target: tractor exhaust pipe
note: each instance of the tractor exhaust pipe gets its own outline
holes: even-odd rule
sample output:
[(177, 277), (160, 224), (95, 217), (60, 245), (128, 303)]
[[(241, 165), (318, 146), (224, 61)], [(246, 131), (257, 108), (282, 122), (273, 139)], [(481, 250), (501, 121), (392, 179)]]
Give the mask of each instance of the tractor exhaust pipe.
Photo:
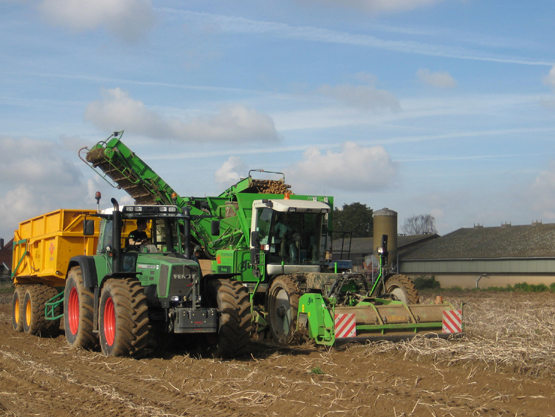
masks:
[(119, 210), (119, 205), (116, 199), (112, 197), (111, 201), (113, 205), (113, 233), (112, 237), (113, 255), (113, 259), (112, 272), (117, 273), (121, 271), (121, 228), (122, 224), (121, 217), (121, 213)]

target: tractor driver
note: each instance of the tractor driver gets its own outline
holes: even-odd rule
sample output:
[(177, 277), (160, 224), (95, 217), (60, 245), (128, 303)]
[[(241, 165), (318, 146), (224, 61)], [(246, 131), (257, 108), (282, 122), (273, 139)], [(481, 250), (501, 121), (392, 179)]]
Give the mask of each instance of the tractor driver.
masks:
[(130, 247), (131, 246), (138, 246), (149, 243), (149, 239), (145, 231), (147, 227), (147, 219), (137, 219), (137, 229), (131, 232), (128, 237)]

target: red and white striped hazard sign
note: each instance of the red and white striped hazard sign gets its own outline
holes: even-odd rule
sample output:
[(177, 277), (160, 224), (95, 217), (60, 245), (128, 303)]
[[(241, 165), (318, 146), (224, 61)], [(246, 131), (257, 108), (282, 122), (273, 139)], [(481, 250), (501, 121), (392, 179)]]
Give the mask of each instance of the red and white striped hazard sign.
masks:
[(442, 332), (445, 333), (462, 333), (462, 310), (452, 310), (450, 311), (443, 311)]
[(335, 337), (338, 338), (356, 337), (356, 318), (355, 314), (335, 314)]

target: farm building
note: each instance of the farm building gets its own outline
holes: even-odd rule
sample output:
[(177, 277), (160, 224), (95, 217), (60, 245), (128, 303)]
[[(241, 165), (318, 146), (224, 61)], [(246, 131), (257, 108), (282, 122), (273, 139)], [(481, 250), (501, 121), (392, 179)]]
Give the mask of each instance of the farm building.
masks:
[(542, 283), (548, 285), (555, 282), (555, 224), (543, 224), (537, 222), (530, 225), (513, 226), (507, 223), (499, 227), (486, 227), (462, 228), (419, 247), (413, 251), (400, 256), (400, 272), (412, 277), (425, 276), (434, 276), (444, 289), (455, 286), (467, 288), (513, 285), (519, 283), (538, 284)]
[(12, 262), (13, 239), (6, 244), (4, 244), (4, 239), (0, 238), (0, 280), (9, 280), (11, 272)]
[[(373, 257), (373, 237), (363, 237), (365, 238), (340, 239), (334, 240), (332, 248), (334, 260), (348, 259), (353, 262), (353, 269), (356, 271), (371, 270)], [(411, 253), (423, 245), (440, 237), (436, 234), (425, 234), (423, 235), (415, 235), (411, 236), (399, 235), (397, 238), (397, 243), (398, 249), (397, 254), (399, 261), (404, 256)]]

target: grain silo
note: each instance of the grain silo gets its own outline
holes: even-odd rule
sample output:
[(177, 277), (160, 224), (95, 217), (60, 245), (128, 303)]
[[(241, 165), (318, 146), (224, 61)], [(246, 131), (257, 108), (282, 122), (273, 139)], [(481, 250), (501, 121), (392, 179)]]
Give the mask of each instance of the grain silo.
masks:
[(396, 266), (397, 258), (397, 212), (394, 211), (387, 208), (382, 209), (374, 212), (373, 239), (373, 252), (376, 257), (377, 253), (377, 248), (382, 245), (382, 236), (387, 234), (388, 238), (389, 266)]

